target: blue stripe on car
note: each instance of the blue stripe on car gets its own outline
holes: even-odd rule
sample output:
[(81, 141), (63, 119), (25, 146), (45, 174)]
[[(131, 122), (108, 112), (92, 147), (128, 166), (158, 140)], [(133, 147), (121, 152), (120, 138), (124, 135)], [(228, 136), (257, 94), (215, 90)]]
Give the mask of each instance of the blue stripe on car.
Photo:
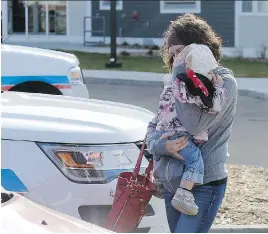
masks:
[(69, 80), (67, 76), (1, 76), (1, 85), (16, 85), (24, 82), (31, 81), (39, 81), (48, 83), (53, 85), (54, 84), (70, 84)]
[(6, 191), (13, 192), (28, 192), (27, 188), (26, 187), (23, 183), (15, 173), (13, 170), (7, 169), (1, 169), (1, 185)]

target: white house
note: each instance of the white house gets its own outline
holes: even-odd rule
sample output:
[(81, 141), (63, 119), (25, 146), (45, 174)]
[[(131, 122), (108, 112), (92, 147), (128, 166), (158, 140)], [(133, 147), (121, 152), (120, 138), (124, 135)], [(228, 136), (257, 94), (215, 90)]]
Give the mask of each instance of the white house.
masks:
[(37, 1), (9, 0), (2, 0), (2, 20), (3, 34), (4, 38), (10, 36), (8, 40), (14, 42), (36, 41), (41, 42), (50, 42), (52, 43), (59, 42), (82, 43), (83, 41), (84, 23), (84, 17), (91, 16), (91, 1), (68, 1), (64, 0), (56, 1), (41, 0)]

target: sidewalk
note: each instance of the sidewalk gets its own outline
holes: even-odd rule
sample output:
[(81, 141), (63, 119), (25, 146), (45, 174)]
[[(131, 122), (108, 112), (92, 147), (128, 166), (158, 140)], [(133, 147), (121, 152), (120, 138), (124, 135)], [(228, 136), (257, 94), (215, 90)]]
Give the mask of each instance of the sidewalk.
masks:
[(268, 231), (268, 225), (264, 225), (266, 224), (262, 225), (213, 225), (210, 231), (208, 232), (213, 233), (267, 233)]
[(265, 100), (268, 100), (268, 78), (237, 78), (238, 87), (240, 95), (253, 97)]
[[(86, 80), (93, 82), (102, 83), (124, 84), (143, 83), (162, 83), (163, 81), (164, 73), (155, 73), (143, 72), (127, 71), (105, 70), (83, 70), (83, 74)], [(257, 98), (264, 100), (268, 100), (268, 78), (243, 78), (241, 77), (236, 79), (238, 84), (239, 95), (246, 96)]]

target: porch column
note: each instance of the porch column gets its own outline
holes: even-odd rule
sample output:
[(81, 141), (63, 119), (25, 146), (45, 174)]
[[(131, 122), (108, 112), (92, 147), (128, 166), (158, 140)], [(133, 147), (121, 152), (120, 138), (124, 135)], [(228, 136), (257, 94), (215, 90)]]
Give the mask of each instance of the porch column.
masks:
[(1, 18), (2, 28), (1, 28), (3, 40), (4, 39), (8, 36), (8, 1), (1, 1), (2, 8), (1, 11)]

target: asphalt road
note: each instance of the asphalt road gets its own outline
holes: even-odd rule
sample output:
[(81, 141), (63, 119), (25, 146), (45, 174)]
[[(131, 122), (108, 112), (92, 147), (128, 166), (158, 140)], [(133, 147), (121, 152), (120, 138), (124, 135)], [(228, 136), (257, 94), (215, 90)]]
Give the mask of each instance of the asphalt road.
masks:
[[(228, 162), (232, 164), (241, 164), (268, 167), (268, 101), (260, 100), (252, 98), (240, 96), (238, 100), (237, 115), (229, 145), (229, 149), (230, 157)], [(120, 85), (116, 84), (87, 84), (91, 98), (106, 100), (131, 104), (143, 107), (155, 112), (158, 102), (159, 96), (162, 90), (161, 85), (137, 84), (124, 84)]]

